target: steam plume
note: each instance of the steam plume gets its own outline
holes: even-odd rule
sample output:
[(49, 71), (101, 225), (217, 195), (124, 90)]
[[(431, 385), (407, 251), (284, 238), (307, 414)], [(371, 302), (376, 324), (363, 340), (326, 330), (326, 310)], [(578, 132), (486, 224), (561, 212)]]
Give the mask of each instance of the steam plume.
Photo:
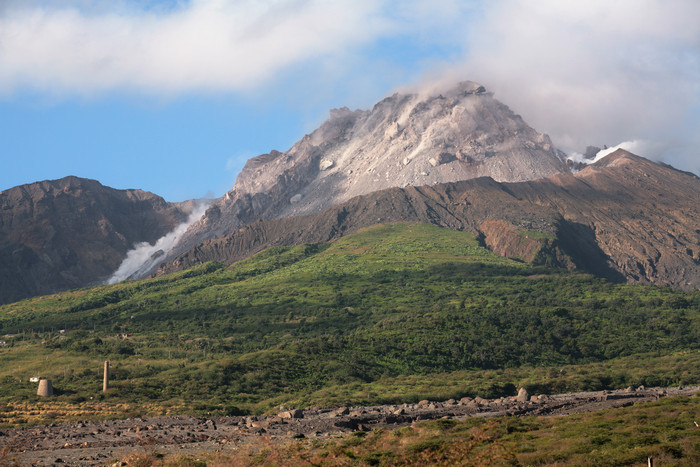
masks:
[(202, 202), (195, 207), (186, 221), (180, 224), (172, 231), (160, 238), (152, 245), (146, 242), (138, 243), (133, 249), (128, 252), (126, 257), (118, 268), (105, 283), (111, 284), (116, 283), (132, 277), (138, 277), (140, 273), (147, 271), (157, 262), (170, 252), (185, 232), (189, 226), (201, 218), (209, 205), (209, 203)]

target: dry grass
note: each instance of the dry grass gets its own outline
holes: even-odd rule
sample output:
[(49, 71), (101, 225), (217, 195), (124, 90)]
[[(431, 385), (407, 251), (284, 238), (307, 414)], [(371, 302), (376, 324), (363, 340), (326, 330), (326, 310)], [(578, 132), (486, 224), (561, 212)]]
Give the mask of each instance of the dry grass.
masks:
[(5, 404), (0, 404), (0, 426), (22, 426), (83, 420), (97, 420), (116, 419), (137, 416), (156, 416), (178, 414), (182, 412), (183, 407), (179, 406), (165, 407), (157, 403), (149, 404), (119, 403), (100, 401), (89, 401), (77, 403), (47, 399), (40, 400), (9, 402)]

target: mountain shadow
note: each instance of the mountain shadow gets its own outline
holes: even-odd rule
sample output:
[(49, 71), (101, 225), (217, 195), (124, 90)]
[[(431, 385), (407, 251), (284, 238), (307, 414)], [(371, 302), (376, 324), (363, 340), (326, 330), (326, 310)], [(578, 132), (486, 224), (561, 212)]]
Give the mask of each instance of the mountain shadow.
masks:
[(598, 244), (594, 231), (590, 226), (575, 222), (565, 220), (561, 220), (558, 224), (559, 230), (558, 245), (561, 249), (573, 262), (577, 268), (594, 275), (598, 277), (602, 277), (616, 283), (625, 283), (626, 277), (612, 266), (613, 262), (602, 250)]

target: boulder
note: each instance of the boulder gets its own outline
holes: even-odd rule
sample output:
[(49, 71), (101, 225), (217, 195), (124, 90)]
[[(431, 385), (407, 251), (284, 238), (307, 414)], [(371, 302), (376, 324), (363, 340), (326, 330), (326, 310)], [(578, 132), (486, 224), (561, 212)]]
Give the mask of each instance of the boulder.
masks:
[(279, 417), (283, 419), (299, 419), (303, 418), (303, 410), (301, 409), (293, 409), (291, 410), (285, 411), (278, 414)]
[(529, 395), (528, 391), (524, 388), (520, 388), (516, 399), (519, 402), (527, 402), (529, 399)]
[(390, 124), (385, 131), (385, 139), (390, 140), (396, 137), (400, 132), (400, 126), (398, 122), (393, 122), (395, 123)]

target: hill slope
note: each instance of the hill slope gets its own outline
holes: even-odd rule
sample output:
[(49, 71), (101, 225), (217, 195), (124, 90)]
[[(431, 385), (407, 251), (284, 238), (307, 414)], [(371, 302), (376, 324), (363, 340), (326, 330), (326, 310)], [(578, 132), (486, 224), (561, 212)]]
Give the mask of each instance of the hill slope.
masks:
[(103, 186), (97, 181), (72, 177), (67, 177), (59, 180), (45, 181), (16, 187), (0, 192), (0, 303), (7, 303), (27, 297), (94, 284), (109, 277), (117, 268), (129, 250), (138, 242), (154, 242), (186, 218), (188, 207), (168, 203), (154, 194), (138, 190), (118, 190)]
[[(9, 344), (0, 348), (0, 381), (40, 374), (53, 378), (55, 386), (83, 398), (97, 390), (95, 371), (107, 357), (114, 365), (114, 392), (110, 400), (181, 407), (195, 404), (218, 409), (233, 406), (258, 411), (291, 400), (303, 405), (336, 404), (363, 401), (414, 398), (419, 386), (450, 392), (480, 391), (491, 395), (508, 393), (516, 382), (531, 375), (548, 392), (639, 384), (660, 385), (700, 379), (697, 362), (700, 338), (700, 292), (685, 293), (666, 288), (614, 285), (586, 274), (534, 266), (499, 256), (480, 246), (473, 235), (424, 224), (393, 224), (375, 226), (326, 244), (272, 248), (228, 268), (215, 263), (146, 281), (131, 281), (38, 298), (0, 307), (0, 324)], [(11, 383), (2, 387), (0, 398), (31, 393), (32, 385)], [(385, 388), (395, 384), (398, 389), (365, 392), (360, 385), (370, 383)], [(573, 368), (565, 377), (562, 365), (586, 365), (586, 373)], [(446, 387), (446, 378), (464, 380), (462, 385)], [(117, 338), (121, 332), (131, 335), (126, 339)]]
[(159, 273), (176, 271), (209, 261), (231, 264), (267, 247), (328, 241), (381, 222), (427, 222), (451, 229), (470, 232), (482, 239), (483, 243), (498, 254), (540, 264), (579, 268), (611, 280), (644, 283), (664, 284), (683, 289), (700, 289), (700, 180), (696, 176), (654, 163), (621, 150), (574, 175), (563, 174), (540, 180), (517, 183), (499, 183), (486, 178), (427, 187), (394, 188), (358, 197), (318, 214), (257, 222), (228, 235), (206, 241), (171, 262), (161, 266)]

